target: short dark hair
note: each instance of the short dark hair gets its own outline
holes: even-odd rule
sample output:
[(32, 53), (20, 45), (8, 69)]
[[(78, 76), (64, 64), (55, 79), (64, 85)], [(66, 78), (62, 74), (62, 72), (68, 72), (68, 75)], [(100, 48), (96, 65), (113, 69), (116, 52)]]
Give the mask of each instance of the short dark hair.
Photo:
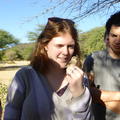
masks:
[(106, 30), (106, 34), (109, 34), (110, 30), (112, 25), (119, 26), (120, 26), (120, 11), (116, 12), (115, 14), (111, 15), (109, 19), (107, 21), (105, 26)]

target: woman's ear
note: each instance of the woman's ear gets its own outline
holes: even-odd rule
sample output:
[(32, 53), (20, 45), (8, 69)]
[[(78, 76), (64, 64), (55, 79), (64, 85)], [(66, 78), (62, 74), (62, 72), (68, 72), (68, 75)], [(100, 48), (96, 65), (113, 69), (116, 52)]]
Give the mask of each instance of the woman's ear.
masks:
[(45, 49), (47, 52), (48, 50), (48, 46), (46, 44)]

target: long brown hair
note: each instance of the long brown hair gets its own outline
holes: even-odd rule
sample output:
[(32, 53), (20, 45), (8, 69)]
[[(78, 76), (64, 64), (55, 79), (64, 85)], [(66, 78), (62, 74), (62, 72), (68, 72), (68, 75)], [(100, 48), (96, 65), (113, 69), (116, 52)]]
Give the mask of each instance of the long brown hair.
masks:
[(62, 33), (69, 33), (75, 41), (75, 47), (73, 56), (78, 56), (78, 63), (77, 63), (79, 67), (81, 65), (80, 60), (80, 48), (78, 42), (78, 36), (76, 28), (74, 27), (74, 23), (73, 21), (69, 19), (65, 19), (56, 17), (51, 17), (53, 18), (48, 18), (48, 21), (44, 29), (40, 35), (39, 36), (37, 40), (35, 49), (32, 56), (31, 62), (31, 66), (37, 71), (42, 72), (40, 73), (44, 73), (48, 70), (47, 69), (49, 62), (49, 60), (46, 52), (45, 47), (49, 42), (51, 39), (55, 37), (60, 35)]

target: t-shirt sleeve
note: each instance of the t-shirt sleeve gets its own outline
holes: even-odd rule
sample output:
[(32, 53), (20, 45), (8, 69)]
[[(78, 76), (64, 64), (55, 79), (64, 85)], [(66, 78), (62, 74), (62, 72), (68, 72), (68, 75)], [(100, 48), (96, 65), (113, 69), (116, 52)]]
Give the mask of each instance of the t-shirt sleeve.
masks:
[(70, 108), (70, 109), (74, 115), (75, 118), (80, 119), (88, 120), (92, 120), (93, 116), (91, 107), (91, 103), (92, 99), (88, 88), (86, 86), (84, 93), (78, 97), (71, 99), (72, 100), (68, 102), (68, 104)]
[(83, 65), (83, 71), (86, 72), (91, 72), (89, 71), (93, 70), (94, 58), (93, 60), (92, 55), (91, 55), (87, 56), (87, 57), (84, 62)]

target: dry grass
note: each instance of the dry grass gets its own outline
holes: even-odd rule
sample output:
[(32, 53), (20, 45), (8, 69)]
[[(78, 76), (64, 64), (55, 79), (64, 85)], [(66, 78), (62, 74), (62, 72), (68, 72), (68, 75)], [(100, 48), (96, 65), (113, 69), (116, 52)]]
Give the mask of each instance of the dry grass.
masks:
[(1, 83), (7, 85), (8, 87), (13, 77), (18, 70), (18, 69), (14, 70), (8, 70), (0, 71), (0, 81)]
[[(4, 114), (4, 108), (6, 99), (7, 91), (6, 87), (5, 86), (9, 87), (8, 86), (10, 85), (11, 81), (13, 78), (15, 74), (21, 67), (29, 64), (29, 61), (18, 61), (10, 62), (12, 61), (9, 61), (5, 62), (0, 62), (0, 81), (1, 85), (0, 83), (1, 86), (0, 87), (2, 88), (0, 92), (0, 97), (2, 104), (3, 112)], [(3, 113), (2, 115), (2, 120), (3, 118)]]
[(3, 120), (4, 108), (6, 99), (7, 91), (6, 87), (5, 86), (9, 87), (8, 86), (10, 85), (11, 81), (13, 78), (15, 74), (21, 67), (29, 64), (29, 61), (16, 61), (12, 62), (11, 61), (3, 63), (1, 61), (0, 66), (0, 84), (1, 86), (0, 87), (2, 88), (0, 92), (0, 97), (2, 104), (3, 111), (2, 118)]
[(2, 62), (0, 63), (0, 67), (4, 67), (15, 66), (20, 66), (29, 64), (29, 61), (8, 61), (6, 62)]
[(22, 66), (30, 64), (29, 63), (29, 61), (14, 61), (14, 64), (13, 62), (1, 63), (0, 64), (0, 81), (1, 83), (7, 85), (8, 87), (10, 83), (15, 74)]

